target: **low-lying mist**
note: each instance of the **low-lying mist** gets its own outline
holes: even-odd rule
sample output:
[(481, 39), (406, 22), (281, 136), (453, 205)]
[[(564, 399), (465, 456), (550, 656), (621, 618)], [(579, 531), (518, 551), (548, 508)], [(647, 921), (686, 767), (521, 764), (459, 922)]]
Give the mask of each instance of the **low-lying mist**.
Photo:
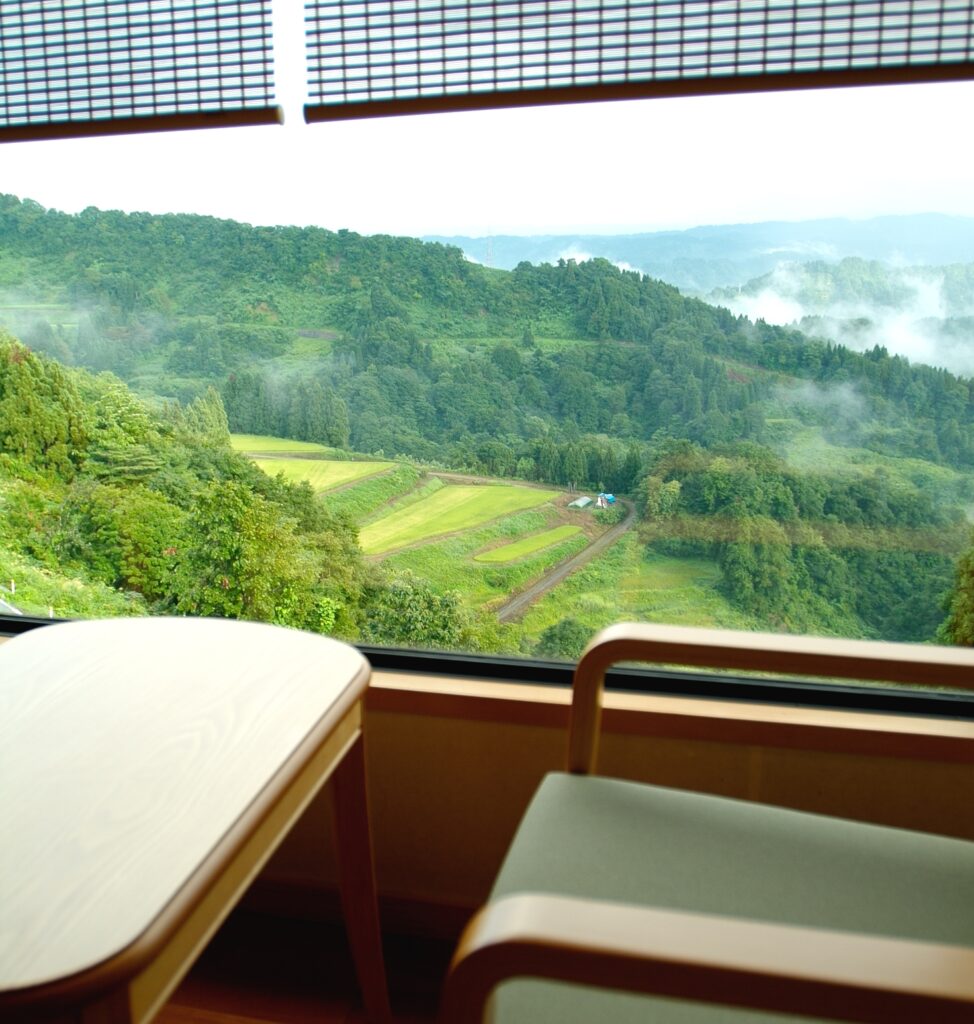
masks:
[(860, 352), (880, 345), (890, 353), (967, 376), (974, 376), (974, 264), (934, 268), (901, 268), (859, 260), (845, 260), (837, 264), (780, 264), (773, 272), (737, 290), (724, 289), (711, 295), (711, 300), (751, 319), (797, 327), (810, 336), (828, 339)]

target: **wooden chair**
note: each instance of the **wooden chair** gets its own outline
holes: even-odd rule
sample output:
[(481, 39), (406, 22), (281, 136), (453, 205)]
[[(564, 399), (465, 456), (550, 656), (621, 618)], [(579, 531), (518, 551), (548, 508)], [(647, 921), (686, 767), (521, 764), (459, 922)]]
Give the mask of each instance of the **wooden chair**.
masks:
[(585, 650), (575, 673), (567, 772), (547, 775), (519, 827), (488, 903), (473, 920), (461, 940), (444, 992), (443, 1021), (479, 1022), (486, 1017), (503, 1024), (652, 1021), (656, 1024), (766, 1024), (794, 1017), (916, 1024), (974, 1020), (974, 843), (673, 789), (594, 777), (604, 672), (615, 662), (633, 661), (974, 688), (974, 650), (624, 624), (604, 630)]

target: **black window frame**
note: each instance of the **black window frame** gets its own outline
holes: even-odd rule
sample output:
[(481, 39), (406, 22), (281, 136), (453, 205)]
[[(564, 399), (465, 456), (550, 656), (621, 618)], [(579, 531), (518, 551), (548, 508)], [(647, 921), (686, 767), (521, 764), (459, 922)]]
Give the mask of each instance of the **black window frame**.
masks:
[[(807, 680), (643, 668), (615, 668), (608, 671), (605, 685), (612, 690), (632, 693), (803, 708), (924, 716), (941, 719), (974, 720), (974, 694), (876, 686), (857, 686), (846, 683), (824, 683)], [(571, 686), (573, 665), (559, 662), (479, 654), (390, 648), (356, 643), (356, 647), (367, 657), (374, 669), (457, 678), (543, 685), (567, 690)], [(69, 619), (0, 615), (0, 635), (10, 638)]]

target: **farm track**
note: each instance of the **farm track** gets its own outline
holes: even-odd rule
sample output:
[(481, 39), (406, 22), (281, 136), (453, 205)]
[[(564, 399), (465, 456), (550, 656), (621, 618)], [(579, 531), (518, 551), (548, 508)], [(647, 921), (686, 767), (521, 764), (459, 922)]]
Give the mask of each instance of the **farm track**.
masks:
[(481, 485), (513, 484), (519, 487), (548, 490), (559, 487), (560, 485), (549, 484), (510, 478), (502, 478), (484, 477), (475, 475), (435, 470), (428, 470), (427, 475), (460, 484)]
[(274, 460), (284, 460), (301, 459), (311, 461), (338, 461), (342, 462), (367, 461), (379, 461), (375, 460), (333, 459), (326, 452), (304, 451), (292, 451), (282, 450), (280, 451), (241, 451), (240, 453), (251, 459)]
[(635, 507), (628, 500), (620, 499), (627, 509), (627, 517), (620, 523), (615, 525), (581, 552), (557, 566), (539, 580), (496, 610), (497, 617), (500, 622), (508, 622), (523, 615), (526, 610), (541, 597), (613, 544), (634, 525), (636, 517)]

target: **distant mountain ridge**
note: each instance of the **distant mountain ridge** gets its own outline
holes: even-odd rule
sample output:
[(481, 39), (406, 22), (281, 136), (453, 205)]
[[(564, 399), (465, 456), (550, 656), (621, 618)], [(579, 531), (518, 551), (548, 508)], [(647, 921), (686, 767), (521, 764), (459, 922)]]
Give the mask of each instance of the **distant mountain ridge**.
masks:
[(974, 217), (933, 214), (879, 216), (862, 220), (836, 218), (789, 222), (775, 221), (750, 224), (702, 226), (685, 230), (613, 235), (581, 234), (520, 236), (503, 235), (479, 237), (430, 235), (423, 239), (458, 246), (472, 260), (511, 270), (520, 262), (556, 263), (558, 259), (599, 257), (658, 278), (692, 294), (705, 294), (717, 288), (739, 286), (771, 271), (783, 261), (837, 260), (852, 256), (898, 264), (920, 265), (974, 262)]

